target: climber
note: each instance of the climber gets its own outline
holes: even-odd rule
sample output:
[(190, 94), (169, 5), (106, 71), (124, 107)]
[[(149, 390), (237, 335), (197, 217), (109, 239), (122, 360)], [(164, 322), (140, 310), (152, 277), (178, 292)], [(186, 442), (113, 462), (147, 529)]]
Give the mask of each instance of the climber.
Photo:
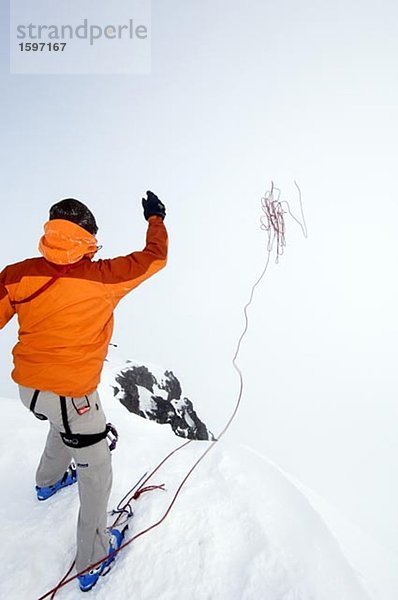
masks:
[[(39, 244), (40, 256), (7, 266), (0, 274), (0, 329), (16, 314), (19, 322), (18, 342), (13, 350), (14, 366), (12, 378), (18, 385), (22, 402), (37, 418), (49, 421), (50, 427), (46, 443), (36, 474), (36, 493), (39, 500), (47, 500), (59, 490), (78, 481), (80, 508), (77, 529), (76, 567), (81, 591), (88, 591), (108, 569), (124, 536), (118, 529), (106, 530), (107, 505), (112, 483), (111, 457), (107, 441), (108, 428), (97, 389), (113, 328), (113, 312), (119, 301), (128, 293), (166, 265), (168, 240), (164, 223), (165, 205), (149, 190), (142, 203), (148, 225), (145, 249), (116, 258), (103, 260), (92, 260), (99, 249), (96, 236), (98, 229), (94, 215), (81, 201), (69, 198), (53, 204)], [(104, 558), (100, 564), (88, 571), (89, 567)]]

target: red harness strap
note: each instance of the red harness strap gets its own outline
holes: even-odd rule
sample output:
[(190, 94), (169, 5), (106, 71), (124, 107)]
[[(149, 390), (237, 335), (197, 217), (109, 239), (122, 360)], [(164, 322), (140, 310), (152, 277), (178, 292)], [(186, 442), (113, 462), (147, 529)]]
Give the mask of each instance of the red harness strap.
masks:
[(64, 265), (53, 277), (37, 290), (29, 296), (21, 300), (11, 300), (10, 302), (13, 307), (17, 305), (29, 302), (34, 299), (40, 295), (56, 282), (60, 277), (68, 272), (76, 263), (72, 264)]

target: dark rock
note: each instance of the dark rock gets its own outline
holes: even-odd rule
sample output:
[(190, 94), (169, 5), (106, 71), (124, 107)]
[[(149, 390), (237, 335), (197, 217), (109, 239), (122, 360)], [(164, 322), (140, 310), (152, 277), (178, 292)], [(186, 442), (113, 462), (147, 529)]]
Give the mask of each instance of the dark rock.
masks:
[(173, 372), (169, 371), (165, 371), (165, 380), (159, 385), (160, 389), (164, 389), (168, 394), (168, 399), (169, 401), (173, 400), (177, 400), (181, 398), (182, 392), (180, 383), (173, 373)]
[[(181, 399), (182, 389), (179, 381), (172, 371), (165, 371), (160, 383), (156, 378), (144, 365), (135, 365), (124, 369), (116, 375), (115, 380), (118, 385), (113, 387), (114, 394), (129, 411), (142, 417), (153, 420), (161, 424), (170, 424), (176, 435), (189, 439), (204, 440), (215, 440), (214, 436), (199, 418), (190, 400), (186, 398)], [(168, 395), (166, 399), (161, 394), (162, 390)], [(145, 394), (141, 388), (147, 390), (151, 395)]]

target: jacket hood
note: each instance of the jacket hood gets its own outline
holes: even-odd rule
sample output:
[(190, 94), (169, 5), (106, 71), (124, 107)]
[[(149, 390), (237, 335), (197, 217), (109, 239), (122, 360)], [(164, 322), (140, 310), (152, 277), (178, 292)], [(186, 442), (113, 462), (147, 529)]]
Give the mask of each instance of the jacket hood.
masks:
[(76, 263), (85, 256), (92, 258), (98, 249), (97, 241), (94, 235), (93, 235), (78, 225), (70, 221), (61, 219), (52, 219), (44, 224), (44, 234), (41, 238), (39, 244), (39, 252), (50, 262), (63, 265)]

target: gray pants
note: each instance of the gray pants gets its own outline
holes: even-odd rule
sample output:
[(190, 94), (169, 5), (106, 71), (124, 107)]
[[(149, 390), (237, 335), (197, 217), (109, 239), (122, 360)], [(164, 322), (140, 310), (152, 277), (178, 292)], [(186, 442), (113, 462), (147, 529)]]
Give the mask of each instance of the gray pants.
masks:
[[(50, 423), (50, 428), (45, 447), (36, 474), (36, 484), (41, 487), (52, 485), (62, 478), (73, 457), (77, 467), (80, 508), (77, 529), (77, 543), (76, 570), (80, 572), (107, 555), (109, 551), (109, 536), (106, 531), (107, 523), (107, 506), (112, 483), (111, 457), (106, 439), (85, 448), (70, 448), (63, 443), (60, 433), (65, 431), (63, 423), (59, 395), (45, 391), (39, 394), (35, 408), (35, 412), (47, 417)], [(87, 434), (100, 433), (105, 429), (106, 421), (97, 391), (83, 398), (66, 398), (67, 418), (72, 433)], [(19, 386), (20, 397), (24, 405), (29, 409), (34, 389)]]

